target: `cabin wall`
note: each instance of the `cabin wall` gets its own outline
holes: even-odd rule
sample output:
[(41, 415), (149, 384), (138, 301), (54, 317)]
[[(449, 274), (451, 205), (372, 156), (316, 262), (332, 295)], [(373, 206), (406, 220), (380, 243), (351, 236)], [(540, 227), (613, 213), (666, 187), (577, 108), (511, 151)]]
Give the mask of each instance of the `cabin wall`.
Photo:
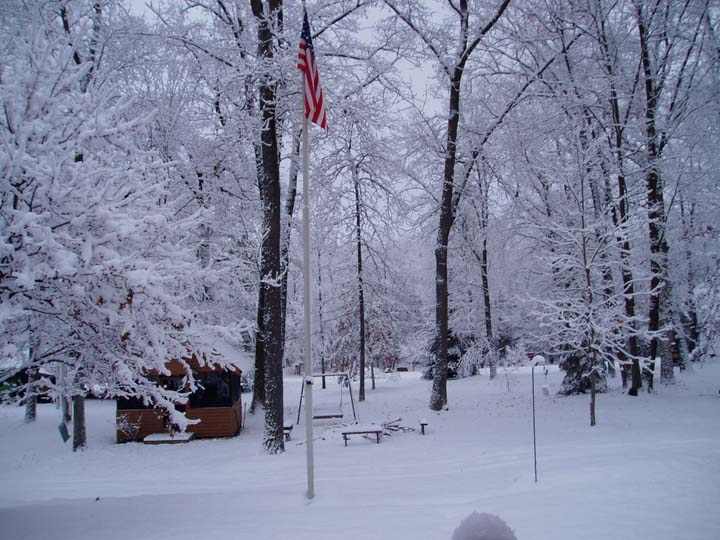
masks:
[[(233, 437), (238, 434), (242, 427), (242, 400), (240, 399), (232, 407), (186, 408), (186, 416), (190, 419), (199, 419), (200, 423), (188, 426), (188, 431), (194, 433), (197, 438)], [(141, 441), (148, 435), (155, 433), (163, 433), (169, 431), (163, 412), (159, 410), (116, 410), (117, 442)]]
[(202, 438), (219, 437), (231, 437), (237, 435), (241, 427), (240, 416), (241, 411), (240, 404), (240, 400), (232, 407), (212, 407), (192, 409), (188, 408), (185, 415), (190, 419), (201, 419), (200, 423), (189, 426), (187, 431), (195, 433), (196, 437)]
[(116, 434), (118, 442), (142, 441), (147, 435), (155, 433), (160, 433), (168, 431), (165, 426), (164, 414), (160, 411), (155, 409), (149, 410), (146, 409), (142, 410), (116, 410)]

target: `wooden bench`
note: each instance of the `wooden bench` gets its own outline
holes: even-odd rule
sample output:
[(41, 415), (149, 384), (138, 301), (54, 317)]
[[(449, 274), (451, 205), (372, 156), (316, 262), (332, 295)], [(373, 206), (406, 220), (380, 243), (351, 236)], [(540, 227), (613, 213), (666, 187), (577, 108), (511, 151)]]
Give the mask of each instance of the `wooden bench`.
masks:
[(341, 432), (346, 446), (349, 439), (350, 435), (369, 435), (374, 434), (376, 437), (376, 441), (379, 445), (381, 435), (383, 431), (382, 427), (372, 426), (368, 426), (366, 427), (355, 427), (346, 429)]
[(286, 441), (289, 441), (291, 437), (291, 433), (293, 428), (293, 423), (291, 422), (285, 422), (283, 427), (284, 435)]
[(418, 420), (421, 430), (421, 434), (424, 435), (425, 435), (425, 428), (428, 424), (428, 423), (427, 419), (422, 418)]

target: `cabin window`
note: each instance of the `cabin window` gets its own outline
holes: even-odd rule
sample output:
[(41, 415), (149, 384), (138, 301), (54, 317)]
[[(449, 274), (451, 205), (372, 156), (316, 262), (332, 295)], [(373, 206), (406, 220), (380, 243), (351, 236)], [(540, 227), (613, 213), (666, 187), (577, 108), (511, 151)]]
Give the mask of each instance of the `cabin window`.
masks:
[[(184, 377), (178, 376), (147, 376), (146, 378), (151, 381), (170, 391), (182, 392), (185, 386)], [(155, 408), (155, 404), (146, 405), (142, 397), (136, 396), (130, 397), (117, 397), (117, 410), (147, 410)], [(185, 405), (176, 405), (176, 410), (185, 411)]]
[(141, 410), (154, 409), (152, 404), (146, 406), (142, 397), (117, 397), (117, 410)]
[[(117, 406), (117, 410), (149, 410), (155, 408), (151, 400), (149, 404), (145, 404), (144, 399), (139, 396), (129, 396), (127, 397), (118, 397), (116, 402)], [(157, 378), (153, 376), (145, 376), (146, 380), (157, 384)]]
[(159, 381), (160, 385), (167, 390), (179, 392), (184, 389), (185, 385), (184, 377), (180, 376), (160, 376)]
[[(233, 382), (238, 377), (225, 372), (196, 372), (195, 378), (199, 388), (193, 392), (190, 397), (190, 406), (194, 408), (213, 407), (230, 407), (234, 402), (233, 398), (239, 394), (239, 381)], [(237, 386), (237, 390), (233, 389)]]
[(231, 391), (231, 400), (233, 404), (240, 400), (241, 388), (241, 376), (233, 374), (229, 374), (230, 379)]

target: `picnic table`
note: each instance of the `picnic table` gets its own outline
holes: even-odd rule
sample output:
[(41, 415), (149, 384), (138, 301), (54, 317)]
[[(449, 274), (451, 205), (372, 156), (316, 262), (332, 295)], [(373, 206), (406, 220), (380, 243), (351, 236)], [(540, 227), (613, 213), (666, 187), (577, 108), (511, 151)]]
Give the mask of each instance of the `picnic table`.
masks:
[(383, 429), (381, 426), (372, 425), (370, 426), (356, 426), (350, 427), (345, 429), (341, 432), (344, 440), (345, 446), (347, 446), (347, 443), (351, 435), (375, 435), (377, 444), (379, 444)]

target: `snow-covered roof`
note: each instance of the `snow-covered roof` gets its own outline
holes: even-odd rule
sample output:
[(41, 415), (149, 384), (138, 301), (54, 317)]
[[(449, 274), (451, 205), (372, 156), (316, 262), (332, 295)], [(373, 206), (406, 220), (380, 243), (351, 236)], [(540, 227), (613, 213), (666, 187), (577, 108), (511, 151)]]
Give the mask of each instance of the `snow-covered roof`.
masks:
[(223, 359), (229, 362), (244, 373), (250, 372), (254, 366), (254, 360), (250, 354), (241, 347), (236, 346), (222, 339), (218, 339), (211, 344), (211, 349), (212, 353), (216, 353), (223, 357)]

